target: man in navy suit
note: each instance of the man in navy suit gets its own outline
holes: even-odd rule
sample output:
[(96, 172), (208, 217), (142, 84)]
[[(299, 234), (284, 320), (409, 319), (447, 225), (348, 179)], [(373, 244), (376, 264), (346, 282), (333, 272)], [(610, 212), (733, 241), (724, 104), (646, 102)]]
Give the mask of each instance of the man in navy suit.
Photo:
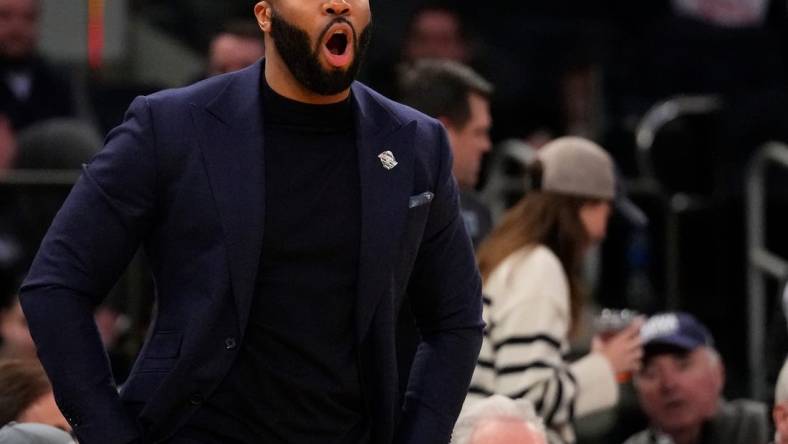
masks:
[[(271, 0), (258, 3), (253, 10), (265, 37), (266, 60), (239, 72), (215, 77), (189, 87), (136, 98), (121, 125), (110, 133), (104, 148), (89, 164), (50, 228), (21, 291), (21, 301), (41, 358), (53, 384), (58, 403), (82, 443), (446, 443), (462, 403), (482, 338), (480, 283), (469, 240), (458, 212), (458, 194), (445, 132), (437, 121), (383, 97), (353, 80), (366, 45), (371, 15), (368, 0)], [(117, 392), (91, 313), (141, 245), (153, 268), (158, 308), (147, 339), (126, 384)], [(397, 318), (406, 293), (422, 338), (401, 406), (395, 352)]]

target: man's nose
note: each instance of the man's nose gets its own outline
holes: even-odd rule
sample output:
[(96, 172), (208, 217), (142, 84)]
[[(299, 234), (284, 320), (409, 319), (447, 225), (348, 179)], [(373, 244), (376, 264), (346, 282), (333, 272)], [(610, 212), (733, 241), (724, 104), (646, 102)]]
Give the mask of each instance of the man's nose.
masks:
[(323, 5), (323, 10), (325, 14), (332, 15), (341, 16), (349, 14), (351, 9), (348, 1), (344, 0), (328, 0)]
[(664, 371), (660, 376), (660, 388), (664, 391), (671, 391), (675, 388), (677, 380), (674, 371)]
[(487, 152), (491, 150), (492, 148), (492, 142), (488, 134), (484, 139), (482, 152)]

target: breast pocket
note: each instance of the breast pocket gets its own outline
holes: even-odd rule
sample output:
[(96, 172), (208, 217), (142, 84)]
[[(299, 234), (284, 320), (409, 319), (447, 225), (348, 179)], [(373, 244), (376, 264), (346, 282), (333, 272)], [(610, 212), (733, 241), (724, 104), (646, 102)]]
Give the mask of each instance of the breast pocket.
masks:
[(400, 254), (396, 274), (396, 293), (395, 306), (399, 306), (401, 299), (398, 299), (403, 296), (420, 249), (423, 239), (424, 232), (429, 215), (432, 201), (434, 197), (433, 192), (424, 192), (410, 197), (406, 223), (400, 247)]
[(417, 251), (421, 241), (423, 233), (429, 213), (431, 203), (434, 197), (432, 192), (427, 191), (422, 193), (414, 195), (409, 198), (409, 204), (406, 229), (404, 238), (406, 251), (413, 250)]
[(428, 191), (409, 197), (409, 209), (412, 209), (427, 205), (432, 201), (434, 197), (434, 193)]

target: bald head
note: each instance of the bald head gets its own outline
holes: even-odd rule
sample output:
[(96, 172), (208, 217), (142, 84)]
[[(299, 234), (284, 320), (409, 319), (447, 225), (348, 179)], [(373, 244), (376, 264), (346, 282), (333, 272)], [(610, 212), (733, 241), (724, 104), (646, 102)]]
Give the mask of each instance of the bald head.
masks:
[(453, 432), (451, 444), (548, 444), (541, 419), (537, 416), (530, 402), (523, 399), (513, 400), (500, 394), (489, 397), (466, 405), (456, 424)]
[(485, 420), (479, 423), (473, 433), (470, 444), (547, 444), (543, 433), (534, 426), (519, 419), (503, 417), (499, 417)]
[(788, 444), (788, 360), (786, 360), (783, 365), (778, 378), (775, 389), (775, 399), (772, 414), (775, 426), (775, 444)]

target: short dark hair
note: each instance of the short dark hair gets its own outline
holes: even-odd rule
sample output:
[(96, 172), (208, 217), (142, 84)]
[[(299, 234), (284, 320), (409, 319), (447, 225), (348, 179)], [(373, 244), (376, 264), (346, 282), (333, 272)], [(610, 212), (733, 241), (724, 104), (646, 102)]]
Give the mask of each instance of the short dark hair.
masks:
[(34, 360), (5, 359), (0, 361), (0, 426), (16, 420), (28, 407), (41, 397), (52, 391), (51, 385), (44, 370), (38, 362)]
[(401, 102), (435, 118), (444, 117), (458, 127), (464, 127), (470, 118), (470, 106), (467, 98), (472, 92), (489, 99), (493, 92), (493, 86), (471, 68), (458, 62), (447, 60), (432, 60), (425, 59), (416, 62), (403, 70), (400, 76), (400, 82)]

